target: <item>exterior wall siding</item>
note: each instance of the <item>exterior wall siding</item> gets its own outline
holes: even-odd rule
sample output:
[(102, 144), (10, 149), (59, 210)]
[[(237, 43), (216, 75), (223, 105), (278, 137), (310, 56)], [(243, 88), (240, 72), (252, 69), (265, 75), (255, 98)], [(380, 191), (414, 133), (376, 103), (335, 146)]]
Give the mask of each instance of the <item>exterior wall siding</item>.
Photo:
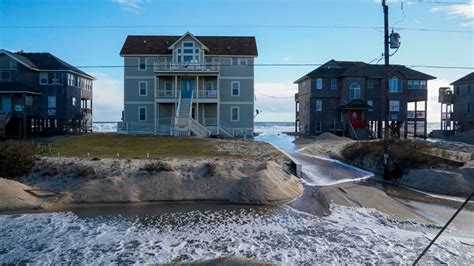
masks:
[[(455, 85), (454, 84), (453, 105), (453, 120), (457, 121), (461, 123), (461, 130), (465, 131), (474, 129), (474, 82), (470, 83)], [(468, 105), (470, 105), (470, 110), (468, 110)]]
[[(317, 78), (307, 78), (298, 82), (299, 118), (299, 131), (304, 134), (315, 135), (321, 133), (316, 131), (316, 121), (321, 122), (321, 132), (327, 132), (333, 125), (334, 121), (341, 121), (340, 112), (335, 109), (339, 106), (349, 103), (352, 99), (350, 93), (350, 88), (351, 84), (356, 83), (360, 85), (360, 99), (372, 101), (374, 108), (366, 113), (366, 121), (380, 121), (384, 120), (385, 100), (385, 93), (386, 91), (384, 79), (372, 79), (373, 84), (373, 88), (368, 88), (368, 78), (364, 77), (348, 77), (338, 78), (322, 77), (322, 88), (317, 89)], [(399, 83), (401, 87), (401, 91), (388, 93), (389, 100), (400, 101), (400, 110), (396, 113), (398, 118), (392, 120), (405, 121), (407, 117), (408, 102), (423, 101), (427, 100), (427, 89), (408, 89), (408, 81), (399, 75)], [(322, 100), (322, 111), (316, 111), (316, 100)], [(331, 80), (337, 80), (337, 85), (334, 90), (331, 86)], [(467, 106), (467, 103), (460, 103), (461, 106)], [(423, 110), (423, 106), (419, 106), (419, 111)], [(472, 115), (474, 122), (474, 109)], [(467, 115), (464, 113), (458, 116)], [(462, 100), (466, 101), (467, 97)]]
[[(204, 103), (201, 101), (213, 101), (213, 99), (199, 100), (193, 101), (198, 115), (198, 120), (202, 125), (207, 122), (216, 124), (217, 118), (226, 124), (232, 127), (240, 130), (253, 131), (254, 125), (254, 57), (238, 57), (246, 59), (246, 65), (232, 65), (232, 58), (238, 58), (231, 56), (222, 56), (212, 55), (212, 50), (210, 55), (201, 56), (202, 63), (209, 62), (209, 59), (217, 59), (219, 63), (219, 72), (218, 77), (199, 75), (199, 82), (195, 88), (194, 95), (197, 89), (205, 89), (206, 81), (213, 81), (213, 88), (218, 91), (218, 96), (215, 103)], [(174, 119), (175, 111), (171, 112), (169, 108), (177, 108), (170, 103), (177, 103), (177, 99), (174, 97), (175, 93), (179, 96), (181, 84), (181, 79), (187, 74), (183, 73), (170, 74), (169, 76), (163, 75), (157, 78), (153, 66), (155, 62), (162, 64), (168, 64), (173, 62), (173, 55), (164, 55), (150, 56), (146, 55), (146, 61), (147, 67), (144, 71), (139, 69), (140, 56), (124, 56), (124, 122), (133, 122), (138, 120), (138, 106), (147, 106), (148, 113), (146, 122), (154, 122), (155, 116), (161, 120), (167, 117)], [(167, 97), (155, 98), (155, 90), (164, 90), (165, 86), (165, 81), (172, 81), (173, 94), (172, 97)], [(139, 85), (141, 81), (148, 81), (148, 92), (146, 96), (139, 96)], [(239, 121), (231, 121), (231, 107), (239, 107)], [(240, 92), (238, 96), (232, 96), (232, 82), (239, 82), (240, 86)], [(189, 41), (194, 40), (188, 36), (181, 41)], [(175, 76), (179, 78), (175, 89)], [(156, 112), (149, 112), (154, 109), (156, 104)], [(195, 74), (187, 77), (191, 77), (195, 78)], [(180, 47), (180, 43), (175, 44)], [(199, 102), (199, 107), (195, 104)]]

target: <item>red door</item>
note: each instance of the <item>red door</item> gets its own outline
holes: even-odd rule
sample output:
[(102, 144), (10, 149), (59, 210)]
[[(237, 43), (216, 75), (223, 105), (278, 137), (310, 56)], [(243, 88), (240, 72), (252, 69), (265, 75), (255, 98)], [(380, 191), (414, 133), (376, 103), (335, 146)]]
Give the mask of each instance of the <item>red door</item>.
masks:
[(358, 110), (350, 110), (348, 113), (350, 122), (354, 128), (360, 128), (364, 126), (363, 124), (362, 117), (362, 111)]

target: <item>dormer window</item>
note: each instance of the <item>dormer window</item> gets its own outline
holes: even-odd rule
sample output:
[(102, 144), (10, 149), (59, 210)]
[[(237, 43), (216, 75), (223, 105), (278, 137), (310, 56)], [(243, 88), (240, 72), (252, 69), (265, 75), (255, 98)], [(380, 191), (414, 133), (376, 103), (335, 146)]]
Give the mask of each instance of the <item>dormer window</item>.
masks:
[(200, 49), (197, 47), (195, 47), (195, 43), (191, 41), (183, 41), (181, 45), (181, 47), (176, 48), (175, 59), (176, 62), (181, 63), (196, 63), (201, 61), (200, 58)]

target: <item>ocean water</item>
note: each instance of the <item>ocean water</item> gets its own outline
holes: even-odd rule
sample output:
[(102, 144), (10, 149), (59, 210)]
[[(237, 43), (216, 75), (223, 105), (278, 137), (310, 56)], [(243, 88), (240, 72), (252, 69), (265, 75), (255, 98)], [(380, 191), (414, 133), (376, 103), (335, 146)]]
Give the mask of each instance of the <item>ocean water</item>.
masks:
[[(294, 122), (255, 122), (254, 126), (255, 132), (262, 133), (276, 134), (284, 132), (294, 132), (295, 129)], [(93, 131), (101, 133), (112, 133), (117, 132), (117, 122), (93, 122)], [(427, 128), (428, 133), (433, 130), (440, 129), (440, 122), (429, 122)], [(422, 128), (419, 128), (420, 132), (422, 132)]]
[[(288, 265), (340, 263), (349, 264), (404, 264), (411, 263), (434, 236), (439, 226), (392, 220), (378, 211), (360, 208), (332, 207), (332, 214), (327, 217), (320, 217), (301, 212), (286, 206), (271, 207), (233, 206), (202, 206), (191, 209), (183, 203), (161, 209), (154, 204), (141, 211), (139, 215), (125, 211), (108, 215), (106, 209), (102, 208), (102, 215), (86, 215), (80, 212), (65, 212), (13, 215), (0, 215), (0, 263), (27, 263), (108, 264), (113, 263), (142, 264), (179, 262), (228, 256), (240, 256), (268, 260)], [(444, 234), (423, 258), (422, 263), (434, 263), (471, 264), (474, 254), (474, 239), (466, 237), (454, 237)]]

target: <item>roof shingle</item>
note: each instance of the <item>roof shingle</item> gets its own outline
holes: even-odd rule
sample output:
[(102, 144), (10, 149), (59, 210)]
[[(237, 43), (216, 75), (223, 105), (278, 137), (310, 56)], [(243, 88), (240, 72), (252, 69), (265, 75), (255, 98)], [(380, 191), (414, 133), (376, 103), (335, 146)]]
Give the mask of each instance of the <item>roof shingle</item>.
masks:
[[(385, 65), (369, 64), (356, 61), (339, 61), (331, 60), (296, 81), (297, 82), (307, 77), (315, 78), (320, 77), (356, 77), (379, 78), (385, 78)], [(390, 65), (391, 71), (395, 71), (407, 79), (424, 79), (428, 80), (435, 79), (435, 77), (426, 74), (409, 68), (402, 65)]]
[(471, 73), (457, 80), (450, 84), (453, 85), (458, 85), (458, 84), (474, 82), (474, 72)]
[[(193, 36), (205, 45), (209, 50), (208, 54), (215, 55), (234, 55), (257, 56), (258, 54), (255, 37), (249, 36)], [(127, 36), (127, 37), (119, 55), (140, 55), (171, 54), (171, 50), (167, 48), (183, 36)]]
[(57, 57), (49, 53), (34, 53), (18, 52), (14, 55), (20, 56), (27, 59), (39, 70), (57, 70), (72, 71), (84, 76), (91, 78), (93, 78), (92, 76), (77, 68), (64, 61)]

